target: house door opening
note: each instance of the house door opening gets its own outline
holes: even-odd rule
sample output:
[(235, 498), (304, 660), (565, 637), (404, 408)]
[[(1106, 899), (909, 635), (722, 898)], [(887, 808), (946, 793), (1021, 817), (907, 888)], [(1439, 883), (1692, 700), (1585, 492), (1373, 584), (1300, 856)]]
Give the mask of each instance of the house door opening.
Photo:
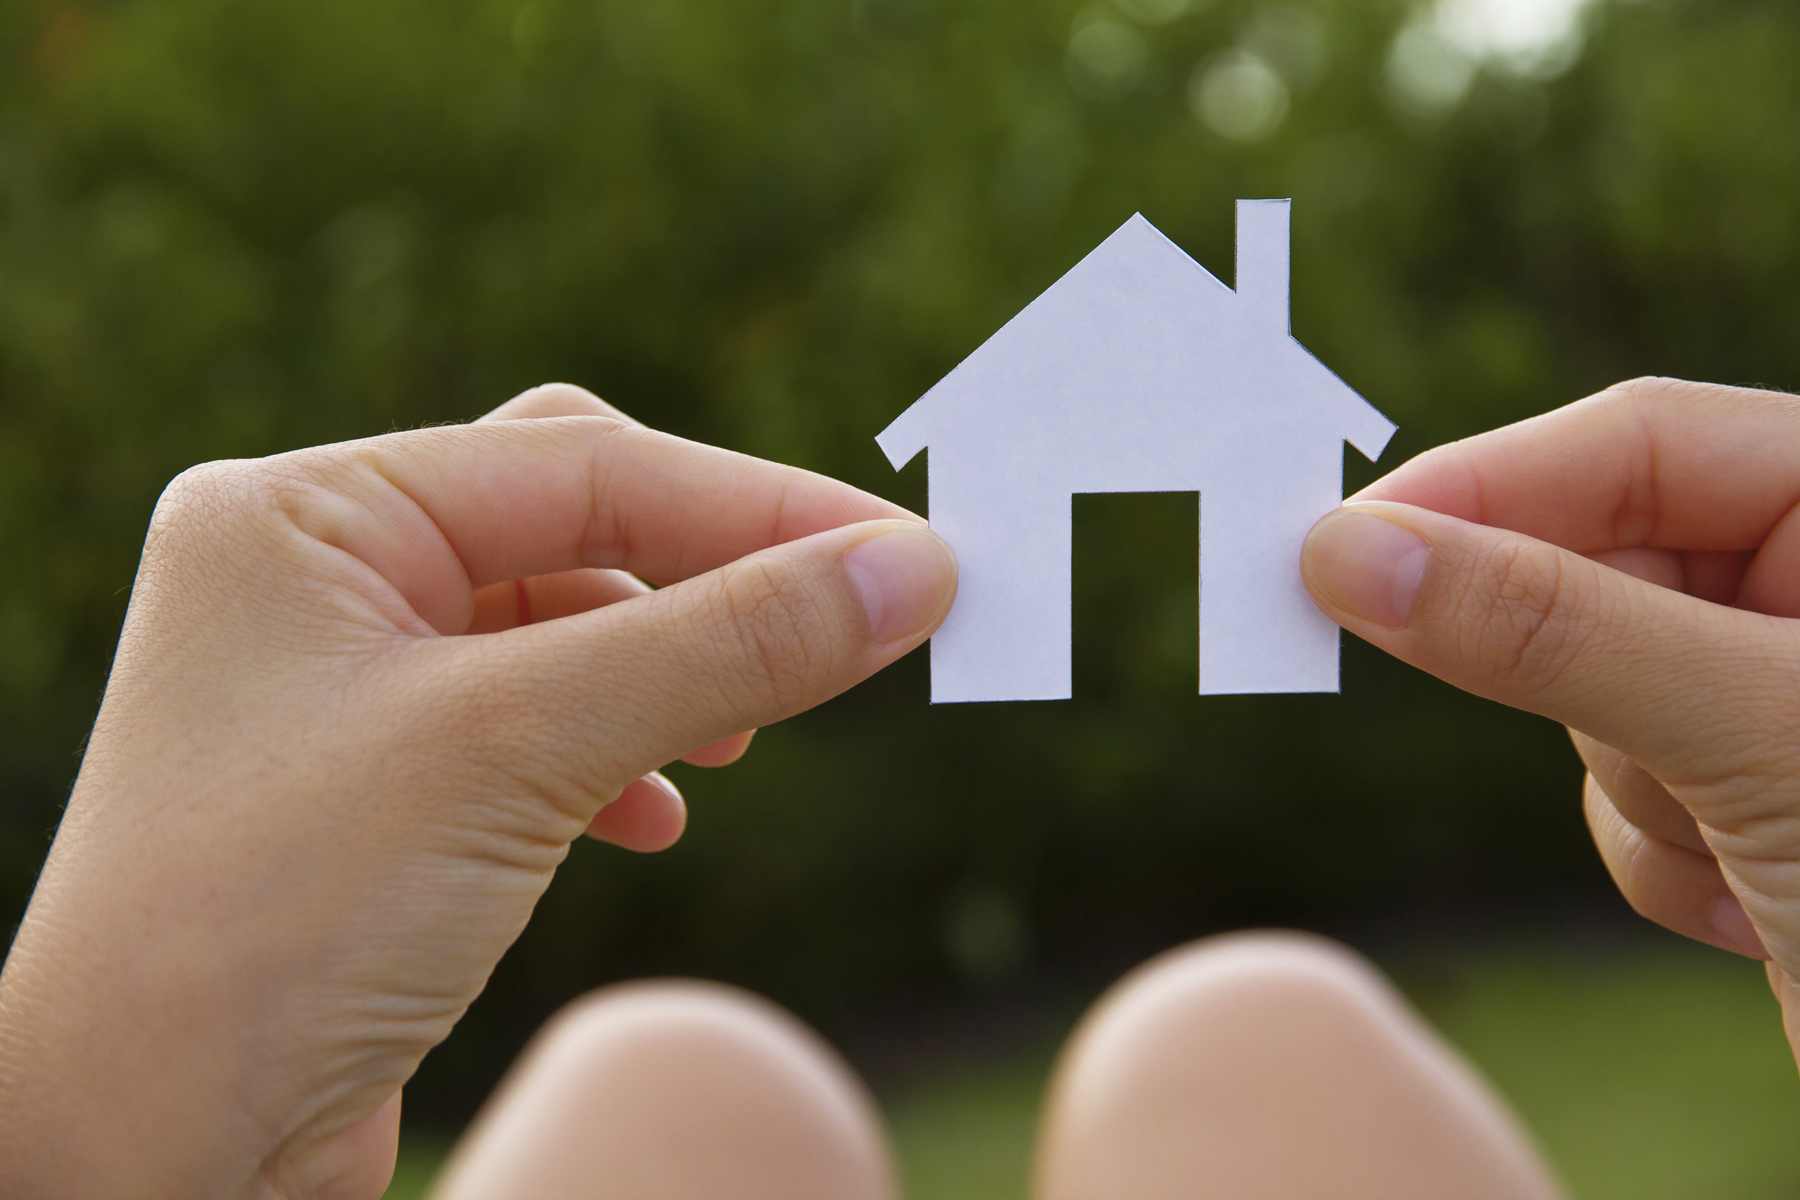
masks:
[(1076, 698), (1128, 695), (1194, 696), (1198, 651), (1199, 494), (1194, 492), (1076, 494), (1072, 497), (1073, 691)]

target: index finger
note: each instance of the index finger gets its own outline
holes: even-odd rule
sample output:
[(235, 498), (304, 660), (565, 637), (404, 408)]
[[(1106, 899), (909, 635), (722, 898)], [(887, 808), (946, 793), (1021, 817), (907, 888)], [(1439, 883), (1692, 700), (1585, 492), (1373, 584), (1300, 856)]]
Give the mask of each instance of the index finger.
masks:
[(1559, 410), (1426, 452), (1351, 498), (1405, 503), (1534, 537), (1582, 553), (1631, 547), (1742, 552), (1758, 548), (1800, 497), (1800, 398), (1780, 393), (1667, 379), (1643, 379), (1625, 383)]
[(415, 430), (284, 455), (286, 473), (318, 482), (287, 506), (303, 531), (364, 561), (392, 584), (422, 618), (441, 632), (466, 626), (472, 589), (496, 582), (589, 567), (614, 568), (653, 578), (681, 581), (759, 550), (848, 524), (889, 518), (924, 522), (905, 509), (828, 477), (689, 441), (605, 416), (571, 416)]

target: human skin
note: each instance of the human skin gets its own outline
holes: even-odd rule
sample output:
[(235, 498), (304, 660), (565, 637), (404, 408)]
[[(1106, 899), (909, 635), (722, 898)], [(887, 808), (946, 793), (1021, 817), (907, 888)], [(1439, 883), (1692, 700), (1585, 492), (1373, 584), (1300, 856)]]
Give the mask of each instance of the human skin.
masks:
[(686, 819), (678, 792), (653, 771), (679, 757), (717, 766), (743, 752), (748, 731), (825, 701), (921, 644), (950, 609), (956, 578), (953, 554), (915, 515), (833, 480), (650, 432), (578, 389), (554, 384), (512, 400), (490, 420), (197, 468), (175, 480), (156, 507), (108, 686), (72, 797), (0, 980), (0, 1195), (42, 1197), (295, 1197), (376, 1200), (392, 1176), (401, 1086), (479, 992), (579, 835), (644, 851), (672, 844)]
[(1564, 723), (1588, 769), (1583, 798), (1589, 826), (1612, 877), (1637, 911), (1681, 934), (1765, 961), (1791, 1046), (1800, 1058), (1800, 715), (1800, 400), (1786, 394), (1660, 379), (1635, 380), (1546, 415), (1430, 451), (1357, 494), (1314, 526), (1303, 551), (1303, 575), (1317, 603), (1345, 628), (1401, 659), (1468, 691)]
[[(528, 392), (494, 416), (539, 419), (413, 432), (189, 472), (158, 505), (105, 699), (62, 827), (0, 979), (0, 1194), (52, 1197), (242, 1196), (374, 1200), (391, 1174), (402, 1084), (478, 992), (574, 839), (584, 832), (645, 851), (672, 843), (684, 820), (679, 798), (653, 769), (678, 757), (729, 762), (751, 729), (821, 702), (919, 645), (950, 608), (955, 560), (913, 515), (835, 482), (642, 430), (575, 388)], [(1771, 393), (1641, 380), (1557, 412), (1423, 455), (1319, 522), (1302, 555), (1307, 584), (1328, 614), (1376, 645), (1467, 690), (1568, 723), (1589, 766), (1588, 817), (1607, 863), (1638, 910), (1687, 935), (1767, 959), (1792, 1042), (1800, 1035), (1800, 720), (1800, 517), (1800, 402)], [(620, 569), (670, 584), (651, 594)]]

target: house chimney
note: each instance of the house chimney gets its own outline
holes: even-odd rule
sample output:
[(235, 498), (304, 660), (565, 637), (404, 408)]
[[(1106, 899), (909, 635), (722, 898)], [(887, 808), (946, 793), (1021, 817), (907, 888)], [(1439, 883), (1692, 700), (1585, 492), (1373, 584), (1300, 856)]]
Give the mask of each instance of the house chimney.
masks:
[(1289, 334), (1290, 243), (1289, 224), (1290, 200), (1239, 200), (1236, 205), (1237, 237), (1235, 283), (1239, 306), (1257, 329), (1270, 329), (1282, 335)]

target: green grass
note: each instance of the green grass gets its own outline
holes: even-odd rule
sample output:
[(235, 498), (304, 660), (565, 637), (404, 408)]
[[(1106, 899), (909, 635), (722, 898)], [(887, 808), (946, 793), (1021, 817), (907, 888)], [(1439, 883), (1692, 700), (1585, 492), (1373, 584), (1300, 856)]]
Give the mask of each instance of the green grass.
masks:
[(1567, 952), (1512, 950), (1479, 957), (1465, 967), (1460, 985), (1447, 997), (1424, 1000), (1422, 1008), (1486, 1073), (1519, 1110), (1580, 1200), (1706, 1200), (1716, 1197), (1738, 1200), (1800, 1196), (1800, 1084), (1761, 965), (1684, 942), (1636, 952), (1583, 959)]
[[(1579, 1200), (1771, 1200), (1800, 1196), (1800, 1083), (1759, 965), (1668, 939), (1594, 954), (1537, 944), (1472, 950), (1425, 972), (1399, 965), (1395, 973), (1424, 1012), (1482, 1068), (1525, 1118)], [(947, 1067), (883, 1096), (910, 1200), (1023, 1200), (1036, 1108), (1050, 1060), (1048, 1053)], [(409, 1141), (389, 1200), (421, 1198), (443, 1148)]]
[(953, 1072), (916, 1084), (884, 1100), (907, 1195), (912, 1200), (1006, 1200), (1023, 1197), (1039, 1099), (1050, 1064), (1048, 1056), (993, 1065), (986, 1069)]

